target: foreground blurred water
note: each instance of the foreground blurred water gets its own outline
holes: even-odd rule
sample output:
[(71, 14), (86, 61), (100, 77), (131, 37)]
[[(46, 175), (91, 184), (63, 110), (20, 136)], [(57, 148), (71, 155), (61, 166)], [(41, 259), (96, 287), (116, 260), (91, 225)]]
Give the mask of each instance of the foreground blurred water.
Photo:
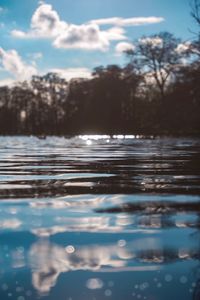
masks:
[(100, 300), (104, 299), (125, 300), (133, 299), (164, 300), (172, 299), (195, 300), (200, 299), (200, 139), (147, 138), (115, 136), (115, 138), (94, 136), (83, 136), (69, 139), (65, 138), (49, 137), (42, 139), (34, 137), (0, 137), (0, 299), (29, 300), (39, 299), (57, 300)]

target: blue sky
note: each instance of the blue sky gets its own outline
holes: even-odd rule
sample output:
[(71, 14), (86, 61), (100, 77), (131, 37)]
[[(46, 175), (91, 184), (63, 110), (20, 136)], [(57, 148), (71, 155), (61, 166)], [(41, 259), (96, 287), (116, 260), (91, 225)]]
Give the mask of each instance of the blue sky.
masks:
[(110, 64), (121, 64), (125, 63), (125, 58), (122, 52), (126, 48), (131, 47), (131, 43), (144, 35), (149, 35), (157, 33), (161, 31), (168, 31), (185, 40), (189, 40), (193, 38), (192, 30), (195, 30), (195, 25), (190, 15), (190, 11), (189, 0), (68, 0), (50, 0), (46, 1), (26, 0), (0, 0), (0, 85), (15, 80), (24, 80), (29, 78), (34, 74), (43, 74), (50, 71), (55, 71), (68, 78), (75, 76), (89, 76), (90, 71), (96, 66)]

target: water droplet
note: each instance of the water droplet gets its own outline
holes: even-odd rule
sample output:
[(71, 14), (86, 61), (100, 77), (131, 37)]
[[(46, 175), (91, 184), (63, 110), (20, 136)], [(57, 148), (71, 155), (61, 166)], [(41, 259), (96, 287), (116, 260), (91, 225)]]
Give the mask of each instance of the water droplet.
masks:
[(183, 284), (187, 283), (188, 280), (186, 276), (181, 276), (180, 278), (180, 282)]
[(194, 281), (192, 284), (192, 287), (196, 287), (196, 283)]
[(140, 284), (140, 290), (144, 290), (149, 287), (149, 283), (147, 282), (143, 282), (145, 283)]
[(98, 278), (93, 278), (89, 279), (86, 283), (86, 287), (89, 289), (93, 289), (91, 290), (96, 289), (101, 289), (103, 286), (104, 285), (102, 280)]
[(165, 281), (167, 282), (171, 282), (173, 278), (172, 275), (168, 274), (166, 274), (165, 277)]
[(86, 143), (88, 145), (92, 145), (92, 141), (91, 140), (87, 140)]
[(124, 240), (119, 240), (117, 244), (118, 244), (119, 247), (124, 247), (126, 245), (126, 241)]
[(16, 299), (19, 300), (25, 300), (25, 297), (21, 296), (20, 296)]
[(24, 247), (18, 247), (17, 250), (18, 252), (23, 253), (24, 251)]
[(139, 285), (137, 284), (133, 287), (136, 289), (140, 288), (139, 287)]
[(65, 248), (65, 249), (67, 253), (71, 254), (75, 252), (75, 250), (74, 246), (70, 245)]
[(1, 288), (2, 286), (2, 290), (6, 291), (8, 289), (8, 285), (5, 283), (3, 284), (2, 284)]
[(26, 293), (27, 296), (31, 296), (32, 294), (32, 293), (29, 289)]
[(108, 297), (112, 295), (112, 291), (108, 289), (106, 290), (105, 291), (105, 296), (107, 296)]
[(109, 281), (108, 284), (109, 287), (113, 287), (114, 286), (114, 282), (113, 281)]

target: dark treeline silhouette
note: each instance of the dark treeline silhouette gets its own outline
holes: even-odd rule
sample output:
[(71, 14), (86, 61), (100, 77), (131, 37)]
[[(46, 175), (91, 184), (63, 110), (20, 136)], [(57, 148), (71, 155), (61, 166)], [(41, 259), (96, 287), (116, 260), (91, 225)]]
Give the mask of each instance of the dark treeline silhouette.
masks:
[[(60, 135), (64, 134), (101, 133), (114, 134), (118, 133), (157, 134), (200, 134), (200, 33), (196, 33), (194, 41), (184, 42), (167, 32), (161, 33), (142, 38), (133, 43), (134, 49), (126, 51), (127, 63), (124, 67), (115, 65), (101, 66), (94, 69), (91, 79), (73, 79), (68, 82), (54, 73), (49, 73), (43, 76), (33, 76), (31, 82), (23, 82), (11, 87), (5, 86), (0, 88), (0, 134), (35, 134), (39, 135), (54, 134)], [(200, 7), (199, 0), (192, 0), (192, 17), (200, 27)]]

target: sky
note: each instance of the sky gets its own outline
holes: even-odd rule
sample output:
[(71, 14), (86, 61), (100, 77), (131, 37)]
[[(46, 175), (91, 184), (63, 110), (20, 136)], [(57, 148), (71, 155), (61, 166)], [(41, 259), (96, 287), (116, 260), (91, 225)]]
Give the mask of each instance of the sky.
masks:
[(123, 51), (134, 47), (134, 42), (139, 38), (164, 31), (169, 31), (185, 41), (190, 40), (194, 37), (195, 25), (193, 20), (190, 15), (190, 0), (49, 0), (45, 1), (29, 0), (0, 0), (0, 86), (18, 81), (29, 80), (32, 75), (42, 75), (48, 72), (56, 72), (67, 79), (74, 77), (89, 77), (93, 68), (100, 65), (117, 64), (122, 65), (126, 63), (126, 58)]

